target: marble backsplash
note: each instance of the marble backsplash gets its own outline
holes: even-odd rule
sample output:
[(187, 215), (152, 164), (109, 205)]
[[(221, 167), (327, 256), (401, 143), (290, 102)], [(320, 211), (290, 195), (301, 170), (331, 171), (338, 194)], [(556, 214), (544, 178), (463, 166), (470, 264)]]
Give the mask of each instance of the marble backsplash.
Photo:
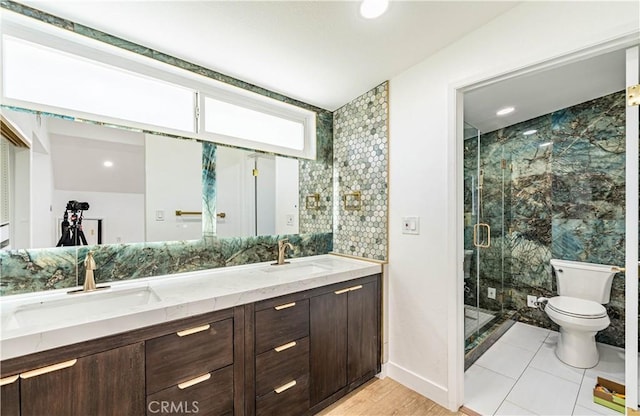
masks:
[[(491, 248), (480, 250), (480, 306), (491, 310), (517, 310), (521, 320), (543, 327), (555, 328), (544, 312), (527, 307), (526, 295), (556, 296), (556, 285), (549, 261), (553, 258), (616, 265), (624, 265), (625, 153), (625, 92), (619, 92), (492, 132), (481, 134), (480, 167), (482, 174), (482, 190), (477, 190), (477, 144), (473, 138), (465, 143), (465, 212), (472, 212), (478, 203), (482, 212), (480, 221), (491, 225)], [(611, 326), (598, 334), (598, 341), (624, 348), (624, 274), (618, 274), (614, 278), (610, 302), (606, 307), (611, 320)], [(477, 283), (474, 278), (464, 280), (470, 290), (465, 299), (466, 304), (475, 304)], [(477, 216), (471, 216), (474, 221), (467, 221), (465, 248), (472, 249), (471, 227)], [(498, 288), (497, 300), (487, 299), (487, 287)], [(534, 128), (536, 133), (527, 136), (521, 133)], [(472, 198), (471, 190), (475, 187), (476, 196)]]
[(317, 233), (315, 234), (282, 235), (236, 238), (204, 238), (200, 240), (71, 247), (40, 249), (0, 251), (0, 295), (8, 295), (53, 289), (68, 288), (83, 284), (85, 275), (84, 260), (88, 251), (92, 249), (98, 269), (94, 272), (96, 281), (100, 283), (187, 272), (229, 266), (269, 261), (277, 258), (277, 240), (287, 237), (294, 247), (294, 251), (288, 252), (287, 257), (301, 257), (326, 254), (332, 250), (332, 233)]

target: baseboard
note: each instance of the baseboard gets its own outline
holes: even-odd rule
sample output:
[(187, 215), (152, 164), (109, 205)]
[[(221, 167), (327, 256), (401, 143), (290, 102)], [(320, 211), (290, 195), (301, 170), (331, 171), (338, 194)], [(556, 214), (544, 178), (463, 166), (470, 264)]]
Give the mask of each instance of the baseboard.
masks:
[(387, 363), (383, 363), (381, 366), (381, 370), (376, 376), (377, 378), (382, 379), (386, 378), (388, 374), (387, 371), (388, 371), (387, 366), (388, 365)]
[[(444, 407), (448, 408), (448, 390), (444, 387), (420, 376), (413, 372), (391, 362), (385, 363), (386, 369), (386, 376), (390, 377), (406, 387), (422, 395)], [(448, 409), (453, 411), (458, 409)]]

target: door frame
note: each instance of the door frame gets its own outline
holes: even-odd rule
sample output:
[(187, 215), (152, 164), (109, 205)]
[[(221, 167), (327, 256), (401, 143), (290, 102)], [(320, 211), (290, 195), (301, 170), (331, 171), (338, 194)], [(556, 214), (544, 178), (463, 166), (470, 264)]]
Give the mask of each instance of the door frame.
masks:
[[(625, 239), (625, 318), (625, 369), (626, 401), (628, 409), (638, 410), (638, 383), (640, 383), (638, 376), (638, 319), (629, 319), (629, 317), (638, 317), (638, 255), (639, 251), (638, 242), (639, 233), (638, 226), (639, 222), (638, 213), (639, 208), (638, 193), (639, 151), (638, 147), (639, 137), (640, 107), (626, 104), (626, 164), (626, 196), (625, 219), (626, 224)], [(626, 49), (626, 87), (639, 84), (640, 60), (640, 45)], [(627, 334), (636, 334), (631, 337)]]
[[(464, 176), (462, 171), (463, 161), (464, 115), (463, 107), (464, 93), (482, 87), (515, 77), (561, 66), (617, 50), (626, 49), (638, 45), (637, 33), (629, 35), (588, 47), (581, 50), (501, 74), (485, 73), (463, 81), (450, 84), (448, 91), (449, 110), (448, 135), (451, 139), (447, 145), (449, 174), (455, 187), (448, 191), (448, 205), (454, 207), (455, 217), (450, 220), (455, 226), (456, 234), (449, 248), (455, 251), (456, 265), (455, 263), (456, 278), (448, 281), (447, 291), (456, 302), (449, 302), (448, 313), (448, 386), (454, 386), (448, 390), (448, 409), (459, 409), (464, 403), (464, 272), (463, 268), (464, 254), (464, 220)], [(637, 345), (637, 322), (635, 322), (635, 331), (632, 338), (629, 334), (633, 328), (626, 327), (625, 339), (630, 345)], [(627, 391), (634, 388), (637, 393), (638, 378), (634, 380), (626, 379)], [(635, 285), (635, 309), (637, 315), (637, 275)], [(629, 305), (627, 293), (631, 290), (627, 287), (625, 310)], [(633, 360), (627, 357), (625, 361), (628, 368)], [(635, 357), (637, 371), (637, 353)], [(635, 344), (631, 339), (635, 339)]]

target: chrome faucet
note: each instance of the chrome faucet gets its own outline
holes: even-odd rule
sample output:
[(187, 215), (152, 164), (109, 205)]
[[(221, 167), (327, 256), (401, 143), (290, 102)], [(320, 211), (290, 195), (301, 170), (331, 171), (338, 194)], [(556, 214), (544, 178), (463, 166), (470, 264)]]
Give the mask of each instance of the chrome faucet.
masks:
[(285, 256), (287, 247), (291, 250), (295, 249), (294, 248), (292, 244), (288, 242), (288, 239), (283, 239), (278, 241), (278, 252), (277, 263), (273, 263), (273, 265), (281, 265), (289, 263), (290, 262), (285, 261)]
[(89, 251), (84, 261), (84, 265), (86, 270), (85, 278), (83, 287), (83, 291), (87, 292), (88, 291), (93, 291), (97, 289), (94, 277), (94, 270), (97, 268), (96, 263), (93, 257), (93, 252)]

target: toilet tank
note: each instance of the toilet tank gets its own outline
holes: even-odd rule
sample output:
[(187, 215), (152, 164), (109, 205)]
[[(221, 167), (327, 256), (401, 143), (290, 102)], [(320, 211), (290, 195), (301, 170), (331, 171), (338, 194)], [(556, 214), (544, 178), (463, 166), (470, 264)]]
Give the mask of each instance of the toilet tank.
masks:
[(557, 283), (558, 295), (562, 296), (566, 296), (595, 301), (601, 304), (607, 304), (610, 300), (610, 294), (613, 277), (617, 271), (612, 265), (606, 265), (564, 260), (551, 259), (551, 264), (555, 271)]

